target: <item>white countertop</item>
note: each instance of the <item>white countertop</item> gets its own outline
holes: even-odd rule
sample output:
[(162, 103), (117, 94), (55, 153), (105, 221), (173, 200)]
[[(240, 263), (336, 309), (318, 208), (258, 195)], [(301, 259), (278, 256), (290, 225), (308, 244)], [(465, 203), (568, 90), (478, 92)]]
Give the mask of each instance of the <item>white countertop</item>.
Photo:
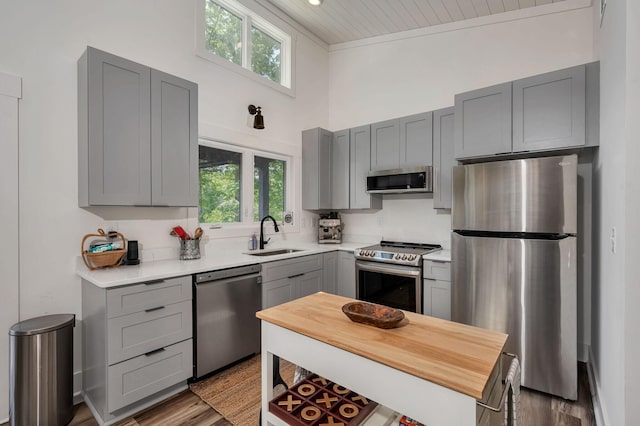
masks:
[(449, 250), (442, 250), (435, 252), (424, 255), (423, 258), (425, 260), (433, 260), (438, 261), (451, 262), (451, 251)]
[(195, 260), (181, 260), (175, 259), (151, 261), (143, 261), (138, 265), (123, 265), (118, 268), (89, 270), (79, 257), (76, 270), (77, 275), (101, 288), (107, 288), (154, 280), (187, 275), (221, 269), (269, 262), (339, 250), (353, 252), (356, 248), (366, 246), (370, 243), (358, 243), (324, 244), (298, 242), (284, 247), (269, 247), (265, 251), (283, 248), (291, 248), (301, 250), (297, 252), (267, 256), (252, 256), (243, 252), (225, 251), (221, 249)]

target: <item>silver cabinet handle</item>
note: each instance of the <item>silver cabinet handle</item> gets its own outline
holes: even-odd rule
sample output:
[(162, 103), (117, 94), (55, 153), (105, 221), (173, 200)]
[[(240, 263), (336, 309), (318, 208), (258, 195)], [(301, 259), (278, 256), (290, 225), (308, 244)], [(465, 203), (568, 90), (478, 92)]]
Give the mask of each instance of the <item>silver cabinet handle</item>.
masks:
[(162, 306), (158, 307), (147, 309), (144, 311), (148, 313), (151, 312), (163, 309), (165, 308), (165, 306)]
[(150, 285), (159, 284), (165, 282), (165, 280), (164, 279), (160, 279), (158, 280), (154, 280), (145, 282), (144, 284), (146, 285)]
[(159, 349), (158, 349), (148, 352), (143, 355), (147, 356), (151, 356), (158, 353), (165, 351), (165, 348), (161, 348)]
[(287, 277), (289, 279), (291, 279), (299, 277), (304, 275), (306, 274), (303, 273), (299, 274)]

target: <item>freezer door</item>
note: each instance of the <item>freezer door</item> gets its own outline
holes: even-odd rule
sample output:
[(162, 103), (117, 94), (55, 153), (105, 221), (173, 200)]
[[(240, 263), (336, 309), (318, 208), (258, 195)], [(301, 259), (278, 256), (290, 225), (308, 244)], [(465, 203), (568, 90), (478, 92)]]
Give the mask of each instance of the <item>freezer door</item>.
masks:
[(576, 237), (569, 237), (559, 240), (519, 239), (484, 237), (470, 237), (452, 233), (452, 320), (509, 334), (505, 351), (517, 354), (522, 366), (522, 384), (527, 387), (573, 400), (577, 398), (577, 352)]
[(577, 230), (577, 155), (562, 156), (481, 163), (453, 167), (452, 226), (454, 230), (524, 233), (575, 234)]

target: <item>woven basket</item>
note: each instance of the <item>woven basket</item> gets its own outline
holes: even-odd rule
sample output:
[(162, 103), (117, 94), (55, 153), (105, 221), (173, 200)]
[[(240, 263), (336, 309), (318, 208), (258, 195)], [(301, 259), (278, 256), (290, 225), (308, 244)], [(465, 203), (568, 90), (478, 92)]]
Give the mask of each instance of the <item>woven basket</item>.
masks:
[(81, 245), (81, 252), (83, 260), (88, 269), (93, 270), (100, 268), (108, 268), (117, 267), (120, 265), (123, 258), (126, 253), (126, 241), (124, 237), (120, 232), (115, 234), (121, 239), (123, 248), (115, 250), (102, 252), (91, 253), (86, 250), (85, 247), (86, 240), (91, 237), (107, 237), (107, 235), (103, 229), (98, 229), (98, 234), (88, 234), (84, 236)]

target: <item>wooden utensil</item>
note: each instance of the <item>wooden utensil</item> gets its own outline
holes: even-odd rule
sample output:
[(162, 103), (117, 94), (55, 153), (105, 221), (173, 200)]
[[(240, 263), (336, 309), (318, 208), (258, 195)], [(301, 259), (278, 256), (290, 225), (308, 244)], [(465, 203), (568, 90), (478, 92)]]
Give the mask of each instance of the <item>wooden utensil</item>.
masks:
[(201, 227), (197, 227), (194, 232), (194, 239), (200, 239), (202, 237), (203, 233), (203, 231)]

